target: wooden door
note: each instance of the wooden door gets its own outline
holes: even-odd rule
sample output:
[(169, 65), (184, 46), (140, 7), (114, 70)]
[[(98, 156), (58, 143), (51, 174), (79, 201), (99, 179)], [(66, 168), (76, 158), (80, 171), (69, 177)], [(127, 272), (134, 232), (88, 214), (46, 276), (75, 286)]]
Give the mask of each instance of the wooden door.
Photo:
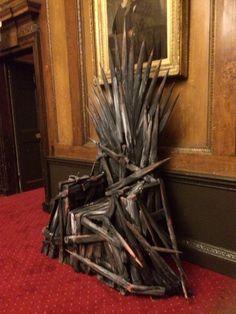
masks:
[(4, 63), (0, 62), (0, 194), (2, 193), (7, 195), (15, 193), (19, 191), (19, 188), (17, 174), (16, 160), (14, 135), (13, 126), (12, 115), (8, 87), (7, 72), (6, 67)]
[(8, 64), (8, 73), (12, 108), (15, 136), (15, 140), (17, 160), (17, 165), (19, 181), (20, 191), (23, 191), (39, 187), (43, 185), (40, 142), (40, 138), (37, 108), (36, 90), (34, 72), (34, 66), (31, 64), (13, 61)]

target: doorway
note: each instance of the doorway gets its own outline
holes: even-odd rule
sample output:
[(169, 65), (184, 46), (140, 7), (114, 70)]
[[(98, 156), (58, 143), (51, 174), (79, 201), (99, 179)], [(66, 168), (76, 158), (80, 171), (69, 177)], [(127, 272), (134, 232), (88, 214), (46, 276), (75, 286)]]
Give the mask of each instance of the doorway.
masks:
[[(14, 149), (14, 158), (11, 158), (11, 166), (8, 165), (9, 170), (15, 169), (16, 174), (8, 173), (6, 174), (15, 177), (16, 182), (11, 182), (12, 186), (7, 189), (11, 191), (8, 194), (25, 191), (43, 186), (42, 161), (41, 136), (39, 128), (39, 112), (35, 79), (34, 59), (32, 50), (24, 52), (19, 55), (12, 56), (4, 60), (4, 64), (6, 85), (7, 100), (2, 106), (8, 106), (10, 114), (8, 124), (12, 134), (11, 143), (7, 143), (4, 148), (7, 156), (11, 145)], [(6, 120), (5, 122), (2, 116), (2, 124), (7, 123)], [(7, 136), (5, 127), (5, 133), (2, 134), (3, 137)], [(10, 162), (6, 160), (5, 162)]]

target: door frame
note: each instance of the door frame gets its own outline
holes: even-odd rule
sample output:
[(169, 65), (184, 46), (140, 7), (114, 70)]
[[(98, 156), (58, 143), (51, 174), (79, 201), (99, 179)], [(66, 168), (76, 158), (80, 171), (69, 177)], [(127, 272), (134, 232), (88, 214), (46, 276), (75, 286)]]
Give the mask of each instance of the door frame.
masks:
[[(48, 172), (47, 166), (48, 146), (47, 117), (46, 112), (45, 97), (43, 79), (43, 72), (40, 39), (40, 33), (38, 23), (38, 17), (40, 10), (40, 5), (37, 1), (31, 0), (29, 1), (22, 1), (22, 6), (25, 5), (25, 10), (16, 6), (14, 1), (9, 1), (8, 9), (1, 11), (0, 17), (2, 21), (2, 41), (0, 47), (0, 63), (5, 63), (9, 58), (11, 59), (20, 54), (23, 54), (30, 49), (32, 50), (34, 63), (35, 75), (36, 93), (38, 108), (38, 113), (39, 128), (41, 135), (41, 155), (42, 173), (44, 181), (45, 191), (45, 204), (49, 202), (49, 197), (48, 193), (49, 189), (49, 183), (47, 174)], [(19, 9), (19, 13), (17, 13), (18, 7)]]
[(7, 70), (6, 65), (0, 61), (0, 82), (1, 86), (0, 93), (1, 102), (0, 111), (0, 131), (4, 136), (0, 136), (0, 157), (1, 161), (0, 170), (0, 193), (6, 195), (15, 193), (19, 191), (18, 178), (16, 155), (13, 121), (8, 83)]
[[(29, 51), (23, 51), (19, 56), (15, 54), (12, 58), (8, 58), (6, 62), (8, 75), (8, 84), (10, 93), (12, 117), (14, 129), (15, 137), (16, 156), (18, 173), (19, 189), (20, 192), (30, 190), (44, 185), (44, 181), (42, 173), (42, 155), (43, 155), (40, 137), (35, 137), (36, 133), (41, 135), (39, 125), (40, 124), (39, 107), (37, 94), (35, 71), (35, 67), (33, 61), (33, 52), (31, 48)], [(27, 85), (24, 85), (27, 91), (23, 98), (20, 96), (21, 92), (20, 88), (17, 83), (26, 82), (24, 78), (27, 78)], [(24, 101), (31, 105), (27, 110), (32, 110), (30, 114), (25, 111)], [(31, 128), (27, 127), (22, 129), (22, 122), (26, 126), (30, 123)], [(30, 104), (27, 100), (27, 95), (32, 97)], [(36, 146), (38, 151), (32, 160), (32, 157), (35, 152)], [(35, 121), (34, 130), (32, 129), (33, 125), (31, 121)], [(38, 177), (33, 169), (37, 169)], [(18, 75), (17, 77), (14, 71), (17, 71)], [(29, 168), (31, 164), (33, 168)], [(33, 152), (32, 147), (34, 147)]]

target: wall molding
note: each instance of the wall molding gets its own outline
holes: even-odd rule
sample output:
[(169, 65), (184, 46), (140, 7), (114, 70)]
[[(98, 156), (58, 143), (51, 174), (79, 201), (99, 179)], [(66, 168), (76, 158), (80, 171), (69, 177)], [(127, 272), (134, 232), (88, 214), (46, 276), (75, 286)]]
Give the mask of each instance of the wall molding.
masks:
[[(163, 170), (164, 178), (173, 182), (184, 184), (206, 187), (221, 189), (226, 190), (236, 191), (236, 178), (218, 176), (212, 175), (202, 174), (198, 174), (189, 172), (175, 171), (167, 171)], [(49, 164), (68, 165), (72, 165), (78, 167), (82, 167), (89, 168), (93, 166), (93, 162), (86, 160), (76, 159), (65, 157), (61, 157), (47, 156), (47, 160)]]
[(228, 250), (224, 248), (215, 246), (213, 245), (194, 240), (186, 239), (182, 239), (178, 241), (178, 242), (181, 248), (182, 247), (188, 249), (192, 249), (201, 253), (207, 254), (220, 259), (226, 260), (232, 263), (236, 263), (236, 252), (234, 251)]
[(204, 174), (197, 174), (188, 172), (174, 171), (164, 171), (164, 175), (167, 180), (172, 180), (170, 181), (175, 182), (183, 184), (199, 186), (213, 188), (224, 190), (236, 191), (236, 182), (235, 178), (227, 177), (216, 176)]
[(177, 146), (173, 145), (167, 146), (161, 146), (161, 150), (168, 152), (185, 154), (192, 153), (210, 154), (212, 151), (213, 135), (213, 131), (212, 127), (213, 123), (212, 118), (212, 113), (214, 109), (214, 82), (215, 60), (216, 46), (215, 42), (216, 24), (216, 16), (215, 12), (216, 8), (216, 0), (210, 0), (209, 3), (210, 16), (209, 21), (209, 33), (208, 50), (209, 48), (208, 56), (208, 60), (209, 66), (207, 74), (208, 75), (207, 96), (207, 134), (206, 143), (198, 145), (191, 145), (187, 147)]
[(84, 160), (69, 158), (57, 157), (49, 156), (48, 155), (47, 160), (49, 164), (63, 165), (74, 166), (79, 167), (92, 168), (93, 162)]

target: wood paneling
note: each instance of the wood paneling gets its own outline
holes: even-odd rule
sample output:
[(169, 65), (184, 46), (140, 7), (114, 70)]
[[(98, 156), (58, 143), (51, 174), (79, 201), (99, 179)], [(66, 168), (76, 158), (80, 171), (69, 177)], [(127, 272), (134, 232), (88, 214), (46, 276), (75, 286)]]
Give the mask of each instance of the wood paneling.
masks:
[(213, 139), (213, 151), (214, 155), (218, 155), (235, 156), (235, 106), (236, 92), (235, 86), (236, 74), (236, 52), (235, 48), (236, 44), (236, 37), (234, 36), (236, 28), (236, 5), (235, 1), (231, 1), (221, 1), (217, 2), (217, 13), (216, 20), (217, 18), (216, 31), (215, 68), (215, 84), (214, 95), (215, 101), (214, 105), (215, 109), (213, 113), (214, 126)]
[[(168, 165), (169, 169), (203, 174), (218, 175), (226, 177), (236, 177), (235, 138), (235, 90), (234, 85), (236, 74), (236, 54), (235, 49), (236, 13), (234, 1), (212, 0), (191, 0), (190, 4), (189, 55), (189, 71), (187, 80), (177, 81), (176, 93), (180, 92), (180, 99), (169, 122), (162, 139), (163, 147), (163, 154), (170, 154), (172, 158)], [(93, 160), (96, 155), (96, 149), (88, 140), (96, 136), (86, 112), (88, 97), (96, 67), (92, 0), (73, 0), (69, 1), (61, 0), (54, 2), (46, 0), (46, 8), (42, 8), (42, 32), (44, 40), (42, 44), (45, 49), (44, 54), (45, 62), (44, 69), (47, 94), (47, 100), (50, 150), (51, 156), (61, 156), (78, 159)]]
[[(67, 51), (69, 58), (68, 66), (69, 70), (69, 81), (70, 85), (71, 105), (72, 119), (73, 131), (73, 146), (83, 145), (84, 141), (84, 135), (81, 129), (84, 129), (82, 104), (83, 100), (82, 89), (82, 78), (81, 65), (80, 42), (80, 30), (79, 19), (78, 15), (79, 13), (76, 0), (68, 1), (64, 0), (65, 14), (67, 34)], [(77, 31), (71, 31), (75, 29)]]
[[(180, 92), (180, 99), (162, 137), (162, 153), (172, 157), (168, 165), (167, 187), (171, 198), (170, 202), (178, 236), (182, 238), (184, 252), (189, 251), (188, 257), (204, 266), (235, 276), (236, 246), (231, 237), (235, 230), (235, 213), (236, 143), (235, 106), (236, 92), (235, 86), (236, 74), (236, 2), (228, 0), (190, 0), (189, 57), (189, 71), (187, 80), (177, 80), (176, 93)], [(96, 156), (96, 147), (88, 140), (96, 135), (86, 112), (88, 97), (96, 67), (92, 0), (63, 0), (53, 1), (47, 0), (42, 2), (41, 23), (41, 35), (43, 52), (44, 70), (50, 155), (48, 159), (50, 186), (49, 195), (56, 195), (58, 181), (63, 180), (70, 174), (89, 173), (90, 163)]]
[(43, 0), (41, 8), (39, 19), (40, 29), (40, 39), (42, 59), (42, 70), (44, 94), (45, 99), (46, 115), (45, 119), (47, 120), (48, 132), (47, 137), (48, 135), (48, 146), (49, 154), (54, 154), (54, 143), (57, 138), (57, 128), (58, 128), (57, 124), (56, 105), (53, 92), (54, 88), (52, 71), (53, 69), (50, 56), (51, 56), (50, 49), (50, 42), (49, 37), (50, 39), (49, 17), (48, 13), (47, 2)]
[(176, 93), (180, 93), (180, 98), (164, 135), (163, 146), (182, 148), (186, 149), (190, 152), (194, 149), (205, 149), (209, 148), (208, 129), (210, 126), (210, 121), (208, 113), (211, 106), (211, 101), (209, 98), (211, 91), (211, 84), (212, 69), (210, 68), (211, 38), (210, 33), (213, 21), (211, 15), (213, 8), (210, 1), (201, 1), (200, 6), (198, 1), (191, 1), (190, 12), (189, 55), (189, 68), (187, 81), (178, 82), (176, 89)]
[(54, 86), (54, 97), (55, 101), (57, 125), (58, 125), (57, 132), (57, 137), (58, 143), (68, 145), (72, 145), (72, 137), (73, 139), (71, 108), (70, 86), (68, 62), (67, 38), (66, 33), (66, 23), (64, 5), (64, 0), (57, 0), (56, 2), (48, 1), (48, 22), (51, 59), (53, 80)]

